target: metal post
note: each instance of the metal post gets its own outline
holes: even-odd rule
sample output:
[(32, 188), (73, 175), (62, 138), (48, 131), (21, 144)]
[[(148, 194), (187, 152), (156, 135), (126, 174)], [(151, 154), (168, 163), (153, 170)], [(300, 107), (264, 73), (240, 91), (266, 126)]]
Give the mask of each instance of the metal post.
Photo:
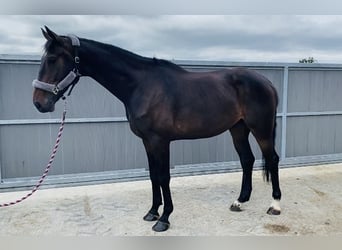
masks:
[[(0, 184), (3, 182), (2, 177), (2, 161), (0, 156)], [(1, 136), (0, 138), (0, 146), (1, 144)], [(0, 153), (1, 151), (1, 146), (0, 148)], [(1, 157), (1, 152), (0, 155)]]
[(283, 86), (283, 94), (282, 99), (283, 97), (282, 104), (282, 126), (281, 145), (281, 154), (280, 156), (281, 160), (285, 160), (286, 156), (286, 147), (287, 127), (287, 115), (288, 95), (288, 74), (289, 68), (288, 66), (284, 66)]
[[(1, 185), (3, 181), (2, 176), (2, 166), (1, 151), (1, 135), (0, 137), (0, 185)], [(0, 132), (1, 130), (1, 124), (0, 126)], [(0, 121), (1, 123), (1, 119)]]
[(1, 158), (0, 160), (0, 184), (3, 182), (2, 177), (2, 169)]

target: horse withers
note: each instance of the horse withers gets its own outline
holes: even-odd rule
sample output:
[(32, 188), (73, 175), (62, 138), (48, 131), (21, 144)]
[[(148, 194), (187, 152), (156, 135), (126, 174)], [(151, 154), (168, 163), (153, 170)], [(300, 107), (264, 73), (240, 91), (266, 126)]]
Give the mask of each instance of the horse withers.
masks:
[[(249, 200), (252, 189), (252, 170), (255, 159), (248, 140), (250, 132), (255, 137), (262, 152), (264, 160), (264, 175), (267, 181), (271, 180), (273, 201), (266, 213), (276, 215), (280, 214), (280, 205), (281, 193), (279, 185), (278, 168), (279, 158), (275, 150), (276, 111), (278, 102), (276, 90), (270, 81), (256, 72), (245, 68), (236, 68), (200, 73), (190, 72), (168, 61), (140, 56), (118, 47), (74, 36), (60, 36), (46, 27), (42, 31), (46, 39), (44, 56), (42, 56), (38, 79), (34, 80), (33, 103), (40, 112), (53, 112), (55, 104), (69, 88), (73, 88), (81, 76), (88, 76), (94, 79), (120, 100), (124, 104), (131, 131), (142, 139), (147, 155), (152, 186), (152, 207), (144, 217), (145, 221), (156, 221), (152, 229), (159, 232), (169, 229), (169, 217), (173, 210), (173, 206), (170, 189), (170, 142), (174, 140), (205, 138), (215, 136), (229, 129), (233, 140), (234, 146), (239, 156), (243, 172), (240, 196), (231, 204), (231, 211), (241, 211), (241, 204)], [(164, 201), (164, 208), (160, 217), (158, 210)]]

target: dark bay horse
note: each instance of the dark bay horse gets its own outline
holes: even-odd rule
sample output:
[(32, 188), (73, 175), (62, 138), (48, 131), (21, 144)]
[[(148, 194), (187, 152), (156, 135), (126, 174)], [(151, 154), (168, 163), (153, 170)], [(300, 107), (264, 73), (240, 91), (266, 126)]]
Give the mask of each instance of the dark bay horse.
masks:
[[(40, 112), (52, 112), (56, 103), (64, 94), (68, 88), (72, 88), (81, 76), (88, 76), (93, 78), (124, 103), (131, 130), (142, 139), (148, 158), (150, 178), (152, 183), (152, 207), (144, 217), (145, 221), (157, 221), (153, 227), (154, 231), (166, 231), (170, 226), (169, 217), (173, 210), (170, 188), (170, 170), (169, 166), (170, 156), (170, 142), (174, 140), (204, 138), (217, 135), (225, 131), (230, 130), (235, 148), (239, 156), (243, 171), (241, 191), (239, 197), (231, 206), (231, 211), (241, 211), (241, 204), (249, 200), (252, 189), (252, 170), (255, 159), (251, 150), (248, 138), (251, 131), (261, 148), (264, 160), (264, 175), (267, 181), (271, 180), (273, 201), (266, 213), (276, 215), (280, 214), (280, 205), (281, 193), (279, 185), (278, 168), (279, 159), (274, 146), (275, 140), (276, 110), (278, 102), (277, 93), (271, 82), (256, 72), (242, 68), (225, 69), (217, 71), (201, 73), (189, 72), (169, 61), (143, 57), (114, 46), (74, 36), (60, 36), (46, 27), (42, 34), (47, 40), (37, 80), (34, 80), (33, 103)], [(164, 201), (164, 212), (159, 217), (158, 208)]]

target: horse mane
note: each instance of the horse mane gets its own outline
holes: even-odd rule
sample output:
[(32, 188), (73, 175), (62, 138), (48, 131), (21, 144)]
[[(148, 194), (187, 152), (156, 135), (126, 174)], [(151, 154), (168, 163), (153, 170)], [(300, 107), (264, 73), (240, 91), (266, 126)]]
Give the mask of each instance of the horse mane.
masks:
[(83, 38), (82, 37), (81, 42), (84, 41), (94, 45), (95, 46), (100, 49), (106, 50), (108, 53), (112, 53), (116, 55), (121, 56), (124, 58), (129, 58), (133, 60), (137, 61), (150, 65), (155, 66), (166, 67), (175, 70), (181, 71), (185, 71), (183, 68), (167, 60), (162, 59), (158, 59), (154, 57), (152, 58), (141, 56), (132, 52), (116, 46), (109, 44), (96, 41)]
[(152, 58), (154, 64), (161, 66), (169, 67), (176, 70), (180, 70), (184, 71), (184, 69), (176, 64), (170, 61), (163, 59), (159, 59), (155, 57)]

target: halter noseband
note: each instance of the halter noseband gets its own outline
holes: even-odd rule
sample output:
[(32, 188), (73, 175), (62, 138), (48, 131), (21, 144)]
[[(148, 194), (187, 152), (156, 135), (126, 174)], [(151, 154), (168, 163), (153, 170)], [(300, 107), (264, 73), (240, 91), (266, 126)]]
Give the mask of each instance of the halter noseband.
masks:
[(69, 72), (69, 74), (63, 79), (58, 83), (55, 85), (41, 81), (37, 79), (33, 80), (32, 85), (35, 88), (41, 89), (45, 91), (53, 93), (54, 95), (58, 95), (59, 92), (71, 86), (72, 86), (68, 94), (68, 96), (70, 95), (72, 90), (76, 84), (78, 82), (81, 75), (79, 72), (79, 64), (80, 60), (78, 54), (78, 49), (80, 46), (80, 42), (78, 38), (74, 35), (67, 35), (70, 39), (72, 43), (72, 45), (75, 49), (75, 53), (74, 60), (75, 66), (73, 70)]

